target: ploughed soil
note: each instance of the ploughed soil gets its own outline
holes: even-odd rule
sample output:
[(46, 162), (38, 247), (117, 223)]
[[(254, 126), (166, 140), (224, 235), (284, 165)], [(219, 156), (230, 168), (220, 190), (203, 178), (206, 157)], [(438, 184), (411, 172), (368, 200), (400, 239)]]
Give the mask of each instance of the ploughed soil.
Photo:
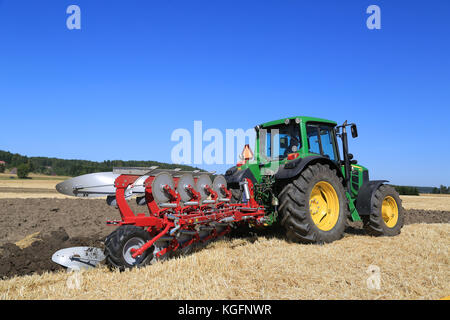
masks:
[[(104, 200), (70, 199), (0, 199), (0, 279), (29, 274), (59, 270), (63, 268), (51, 261), (51, 256), (60, 249), (77, 246), (88, 246), (103, 247), (103, 239), (116, 228), (107, 226), (105, 222), (109, 220), (120, 220), (120, 214), (116, 208), (108, 206)], [(426, 223), (450, 223), (450, 211), (414, 210), (406, 210), (405, 224)], [(359, 234), (360, 225), (352, 224), (348, 231), (349, 234)], [(140, 212), (146, 212), (146, 207), (137, 207), (132, 200), (130, 204), (133, 210)], [(22, 240), (31, 235), (35, 235), (27, 241)]]

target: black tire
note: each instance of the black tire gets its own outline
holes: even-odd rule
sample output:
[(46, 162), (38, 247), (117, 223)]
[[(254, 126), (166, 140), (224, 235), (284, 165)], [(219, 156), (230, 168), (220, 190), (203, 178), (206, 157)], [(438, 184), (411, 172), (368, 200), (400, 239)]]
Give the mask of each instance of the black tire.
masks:
[(138, 241), (135, 239), (140, 239), (141, 244), (150, 241), (150, 234), (142, 228), (131, 225), (123, 225), (118, 228), (107, 237), (105, 241), (105, 250), (106, 264), (112, 269), (118, 269), (121, 271), (137, 267), (141, 267), (149, 264), (153, 257), (153, 248), (148, 249), (144, 254), (136, 259), (134, 263), (130, 263), (124, 255), (124, 247), (129, 245), (132, 242)]
[[(371, 212), (369, 216), (363, 216), (364, 228), (369, 235), (376, 236), (395, 236), (401, 233), (401, 230), (404, 224), (404, 210), (402, 206), (402, 202), (397, 191), (393, 187), (385, 185), (381, 185), (375, 192), (371, 209)], [(382, 206), (383, 202), (388, 196), (395, 200), (398, 210), (398, 218), (394, 226), (389, 227), (386, 223), (383, 218), (382, 211)]]
[[(284, 187), (279, 195), (280, 204), (279, 209), (281, 224), (284, 228), (288, 239), (294, 242), (309, 243), (327, 243), (339, 240), (343, 236), (347, 223), (349, 213), (348, 206), (342, 179), (337, 174), (336, 170), (330, 168), (329, 166), (318, 163), (311, 165), (304, 170), (297, 179), (289, 183)], [(323, 181), (326, 182), (332, 186), (336, 192), (339, 203), (339, 212), (337, 221), (332, 229), (327, 231), (321, 230), (314, 222), (309, 208), (310, 204), (310, 196), (316, 184)]]
[(241, 203), (242, 201), (242, 191), (239, 189), (231, 189), (233, 188), (229, 189), (232, 195), (230, 203), (231, 202), (232, 204)]

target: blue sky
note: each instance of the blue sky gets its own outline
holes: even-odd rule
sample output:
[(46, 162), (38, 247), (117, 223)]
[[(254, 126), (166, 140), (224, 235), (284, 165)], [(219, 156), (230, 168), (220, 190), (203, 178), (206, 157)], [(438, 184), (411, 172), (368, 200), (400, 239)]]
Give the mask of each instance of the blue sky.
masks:
[[(0, 149), (31, 156), (44, 156), (102, 161), (108, 159), (170, 161), (171, 150), (177, 143), (170, 141), (171, 133), (178, 128), (193, 130), (193, 120), (202, 120), (204, 129), (250, 128), (259, 123), (295, 115), (317, 116), (341, 122), (347, 119), (358, 124), (360, 137), (349, 142), (351, 151), (361, 163), (371, 169), (371, 179), (387, 179), (396, 184), (432, 186), (442, 184), (450, 185), (450, 172), (448, 168), (450, 132), (450, 1), (306, 1), (294, 0), (272, 1), (228, 0), (70, 1), (40, 1), (0, 0)], [(81, 7), (81, 30), (68, 30), (66, 9), (71, 3)], [(366, 7), (376, 3), (381, 9), (381, 30), (368, 30)], [(224, 171), (227, 166), (203, 165), (204, 169)]]

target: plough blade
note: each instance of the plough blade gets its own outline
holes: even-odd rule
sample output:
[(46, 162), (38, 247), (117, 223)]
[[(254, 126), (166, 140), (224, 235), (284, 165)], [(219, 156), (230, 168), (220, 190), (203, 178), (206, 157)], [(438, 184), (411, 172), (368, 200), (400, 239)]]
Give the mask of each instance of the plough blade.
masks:
[(88, 269), (96, 267), (99, 263), (106, 259), (102, 249), (98, 248), (90, 247), (74, 247), (60, 250), (53, 254), (52, 261), (70, 270), (75, 270)]
[(75, 178), (70, 179), (60, 183), (56, 186), (56, 190), (60, 193), (71, 196), (80, 197), (87, 197), (91, 198), (98, 197), (102, 197), (110, 195), (115, 195), (116, 189), (114, 185), (115, 180), (121, 175), (110, 172), (103, 172), (101, 173), (96, 173), (83, 175)]

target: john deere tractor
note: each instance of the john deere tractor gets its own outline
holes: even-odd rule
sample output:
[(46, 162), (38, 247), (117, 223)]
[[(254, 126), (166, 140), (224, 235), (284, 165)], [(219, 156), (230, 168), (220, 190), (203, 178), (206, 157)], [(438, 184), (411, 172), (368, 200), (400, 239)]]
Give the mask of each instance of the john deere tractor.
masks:
[[(254, 155), (247, 144), (237, 166), (229, 169), (225, 175), (226, 181), (236, 203), (248, 201), (247, 196), (241, 184), (247, 177), (255, 186), (254, 199), (264, 205), (269, 213), (268, 225), (280, 224), (285, 230), (287, 236), (291, 241), (307, 243), (328, 243), (341, 238), (349, 220), (354, 221), (362, 221), (365, 229), (372, 236), (394, 236), (399, 234), (404, 222), (404, 211), (399, 195), (394, 188), (388, 185), (386, 180), (370, 180), (368, 169), (358, 164), (348, 149), (348, 127), (353, 138), (358, 137), (357, 126), (346, 122), (340, 125), (332, 121), (309, 117), (290, 117), (256, 126), (256, 143)], [(341, 141), (342, 154), (340, 154), (338, 140)]]

